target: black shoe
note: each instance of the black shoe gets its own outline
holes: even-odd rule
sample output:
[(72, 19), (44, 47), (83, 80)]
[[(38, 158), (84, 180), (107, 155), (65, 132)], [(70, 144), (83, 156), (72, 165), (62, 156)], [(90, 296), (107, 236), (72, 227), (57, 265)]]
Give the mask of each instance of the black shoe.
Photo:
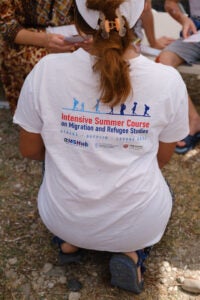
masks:
[(52, 239), (53, 244), (57, 244), (59, 248), (58, 261), (60, 265), (62, 265), (70, 263), (78, 263), (82, 260), (83, 256), (83, 251), (84, 250), (80, 249), (73, 253), (64, 253), (61, 248), (61, 245), (66, 242), (56, 236)]

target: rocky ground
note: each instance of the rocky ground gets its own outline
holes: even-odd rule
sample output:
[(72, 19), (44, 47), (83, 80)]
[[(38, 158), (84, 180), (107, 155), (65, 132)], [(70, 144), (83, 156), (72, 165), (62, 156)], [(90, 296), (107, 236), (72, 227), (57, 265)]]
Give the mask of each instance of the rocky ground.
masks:
[[(199, 236), (200, 232), (199, 215), (200, 185), (200, 145), (194, 150), (183, 156), (174, 154), (172, 161), (164, 170), (164, 174), (170, 183), (175, 193), (176, 199), (172, 216), (165, 235), (161, 242), (155, 246), (146, 264), (147, 268), (145, 275), (145, 288), (143, 293), (137, 296), (110, 286), (108, 264), (110, 254), (88, 251), (80, 264), (73, 264), (65, 266), (60, 266), (57, 259), (57, 250), (51, 243), (52, 236), (43, 225), (38, 214), (36, 204), (36, 196), (41, 180), (41, 164), (23, 159), (18, 152), (18, 129), (13, 124), (8, 110), (0, 110), (0, 234), (1, 238), (0, 257), (0, 300), (7, 300), (93, 300), (200, 300), (200, 295), (184, 291), (182, 285), (185, 279), (190, 278), (200, 280), (200, 261), (199, 257), (200, 241)], [(196, 106), (200, 113), (200, 94), (198, 77), (184, 76)]]

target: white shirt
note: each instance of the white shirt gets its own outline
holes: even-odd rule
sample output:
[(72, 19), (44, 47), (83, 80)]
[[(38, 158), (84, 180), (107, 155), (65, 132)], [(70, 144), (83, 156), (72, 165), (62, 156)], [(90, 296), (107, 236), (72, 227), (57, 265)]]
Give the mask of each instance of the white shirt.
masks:
[(43, 221), (50, 231), (64, 240), (72, 244), (83, 248), (121, 252), (140, 249), (158, 242), (163, 235), (171, 213), (172, 204), (170, 192), (158, 166), (157, 155), (159, 141), (168, 143), (180, 140), (188, 134), (188, 127), (187, 92), (181, 77), (175, 69), (153, 62), (142, 56), (130, 60), (130, 73), (133, 91), (123, 107), (115, 107), (112, 112), (108, 106), (99, 103), (99, 77), (91, 70), (95, 59), (83, 50), (79, 50), (71, 54), (61, 54), (49, 55), (42, 59), (28, 76), (22, 89), (17, 109), (13, 121), (29, 132), (40, 133), (44, 141), (46, 150), (44, 179), (39, 191), (38, 200), (39, 213)]

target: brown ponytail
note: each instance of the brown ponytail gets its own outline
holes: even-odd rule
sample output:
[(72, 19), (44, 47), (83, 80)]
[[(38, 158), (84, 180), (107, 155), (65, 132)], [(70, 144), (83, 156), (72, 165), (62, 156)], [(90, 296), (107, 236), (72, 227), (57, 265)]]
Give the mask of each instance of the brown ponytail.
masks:
[[(75, 22), (79, 30), (87, 34), (92, 34), (94, 40), (92, 49), (96, 56), (96, 61), (93, 67), (94, 71), (100, 73), (100, 81), (101, 101), (110, 105), (108, 106), (114, 106), (120, 103), (124, 103), (132, 91), (129, 72), (129, 63), (123, 59), (123, 55), (130, 45), (134, 37), (133, 32), (126, 21), (125, 22), (126, 33), (124, 37), (120, 36), (118, 31), (114, 30), (110, 31), (108, 39), (102, 38), (102, 29), (96, 30), (91, 29), (77, 12), (75, 8)], [(104, 13), (105, 16), (110, 22), (116, 18), (116, 10), (125, 0), (87, 0), (87, 7), (90, 9), (97, 10)]]

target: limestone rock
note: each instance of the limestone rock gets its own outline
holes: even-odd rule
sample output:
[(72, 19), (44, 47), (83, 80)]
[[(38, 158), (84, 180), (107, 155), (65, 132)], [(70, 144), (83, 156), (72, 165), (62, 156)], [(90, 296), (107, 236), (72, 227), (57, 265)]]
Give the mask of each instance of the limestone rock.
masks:
[(182, 285), (182, 289), (188, 292), (194, 293), (196, 294), (200, 294), (200, 280), (194, 279), (185, 279), (183, 284)]
[(68, 299), (71, 300), (79, 300), (81, 296), (82, 295), (78, 292), (70, 292)]

